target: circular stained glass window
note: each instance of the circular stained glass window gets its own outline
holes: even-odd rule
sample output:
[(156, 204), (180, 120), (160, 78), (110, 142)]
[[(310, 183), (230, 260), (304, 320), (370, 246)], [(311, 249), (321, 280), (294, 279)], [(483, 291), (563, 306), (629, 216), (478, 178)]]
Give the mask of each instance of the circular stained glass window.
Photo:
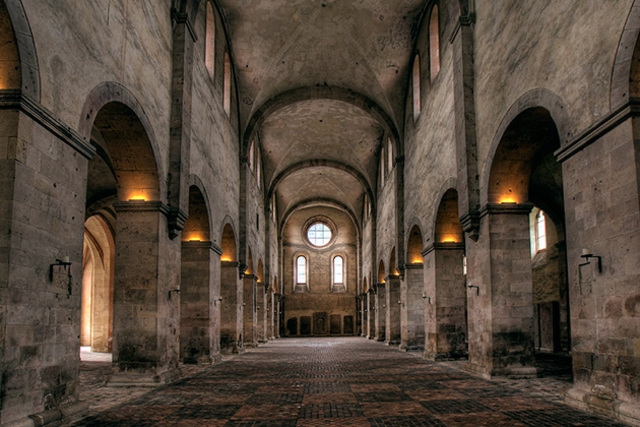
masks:
[(307, 239), (313, 246), (320, 247), (326, 246), (330, 242), (332, 235), (331, 229), (325, 224), (320, 222), (316, 222), (309, 227), (307, 231)]

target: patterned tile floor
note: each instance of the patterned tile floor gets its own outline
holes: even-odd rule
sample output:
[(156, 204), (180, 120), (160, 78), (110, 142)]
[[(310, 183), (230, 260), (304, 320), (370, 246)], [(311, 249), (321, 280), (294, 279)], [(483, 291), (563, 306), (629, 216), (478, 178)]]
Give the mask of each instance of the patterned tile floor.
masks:
[(309, 338), (305, 339), (281, 339), (205, 368), (189, 368), (182, 379), (170, 385), (151, 390), (109, 388), (98, 385), (108, 373), (108, 362), (83, 362), (81, 378), (85, 385), (80, 397), (91, 404), (91, 415), (75, 425), (80, 426), (134, 426), (138, 427), (193, 426), (512, 426), (611, 426), (620, 425), (608, 419), (576, 410), (561, 404), (559, 398), (548, 398), (568, 383), (559, 380), (523, 382), (513, 381), (486, 381), (460, 371), (455, 363), (435, 363), (362, 338)]

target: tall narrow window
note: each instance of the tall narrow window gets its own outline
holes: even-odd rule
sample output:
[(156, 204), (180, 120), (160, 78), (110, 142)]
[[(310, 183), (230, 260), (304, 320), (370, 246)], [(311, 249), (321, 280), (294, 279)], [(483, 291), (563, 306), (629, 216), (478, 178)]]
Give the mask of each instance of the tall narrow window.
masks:
[(412, 80), (413, 84), (413, 108), (414, 120), (417, 120), (420, 114), (421, 110), (421, 94), (420, 81), (421, 77), (420, 66), (420, 56), (416, 55), (414, 59)]
[(385, 163), (384, 158), (384, 154), (382, 150), (381, 149), (380, 164), (380, 188), (383, 188), (385, 183), (385, 172), (384, 167)]
[(306, 258), (301, 255), (297, 257), (296, 264), (296, 283), (299, 284), (306, 284), (307, 282), (306, 271)]
[(260, 151), (258, 148), (256, 155), (257, 153), (256, 164), (256, 175), (257, 185), (259, 189), (261, 186), (261, 160)]
[(214, 78), (215, 50), (215, 19), (214, 15), (213, 8), (211, 1), (207, 1), (206, 9), (206, 13), (205, 56), (205, 65), (208, 71), (211, 78)]
[(393, 151), (392, 147), (391, 140), (392, 139), (388, 138), (387, 143), (387, 174), (391, 172), (393, 168)]
[(253, 140), (250, 144), (250, 145), (247, 156), (247, 161), (249, 169), (253, 172), (254, 156), (254, 143)]
[(224, 76), (223, 99), (223, 104), (224, 110), (229, 117), (231, 108), (231, 64), (229, 56), (227, 52), (225, 52), (224, 69)]
[(536, 245), (536, 252), (541, 250), (546, 249), (547, 245), (546, 234), (546, 221), (545, 216), (543, 211), (539, 211), (536, 217), (535, 231)]
[(438, 6), (434, 4), (432, 11), (429, 26), (430, 55), (430, 76), (432, 83), (435, 79), (440, 71), (440, 52), (439, 29), (439, 25)]
[(335, 256), (333, 260), (333, 280), (334, 284), (342, 284), (344, 283), (343, 274), (343, 257), (341, 256)]

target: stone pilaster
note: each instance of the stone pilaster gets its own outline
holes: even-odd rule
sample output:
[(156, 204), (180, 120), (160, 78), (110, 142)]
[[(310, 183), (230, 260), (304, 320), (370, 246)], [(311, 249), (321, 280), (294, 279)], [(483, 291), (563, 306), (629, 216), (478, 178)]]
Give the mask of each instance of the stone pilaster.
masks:
[[(172, 252), (171, 242), (165, 235), (167, 228), (166, 216), (167, 208), (160, 202), (131, 201), (114, 203), (117, 214), (114, 297), (113, 356), (113, 373), (108, 385), (154, 385), (172, 379), (176, 373), (179, 343), (177, 321), (180, 313), (179, 277), (174, 283), (170, 276), (160, 271), (158, 257), (164, 258)], [(167, 328), (171, 324), (177, 327)]]
[(532, 205), (524, 204), (504, 204), (500, 205), (488, 205), (482, 212), (478, 242), (467, 239), (467, 251), (469, 270), (467, 286), (469, 336), (469, 368), (486, 376), (502, 375), (517, 376), (535, 376), (533, 338), (533, 325), (532, 274), (529, 235), (529, 215)]
[(385, 341), (386, 329), (386, 315), (387, 307), (385, 283), (380, 283), (375, 285), (375, 331), (374, 338), (378, 341)]
[(425, 327), (426, 335), (424, 356), (433, 360), (443, 360), (463, 358), (467, 356), (466, 331), (466, 282), (463, 270), (464, 244), (460, 243), (438, 243), (424, 250), (425, 280), (424, 297), (425, 307)]
[(243, 316), (243, 326), (242, 339), (244, 347), (254, 347), (258, 345), (257, 334), (257, 280), (256, 275), (250, 274), (246, 274), (243, 278), (243, 296), (242, 300)]
[(401, 349), (408, 350), (424, 350), (425, 340), (425, 326), (424, 321), (425, 299), (423, 298), (424, 290), (424, 283), (423, 264), (406, 264), (404, 271), (404, 280), (401, 281), (401, 300), (404, 303), (400, 306), (401, 310)]
[(386, 319), (385, 323), (386, 327), (385, 338), (385, 343), (392, 346), (400, 344), (401, 334), (401, 305), (405, 303), (401, 300), (400, 283), (400, 276), (388, 276), (386, 279), (386, 287), (385, 285), (387, 307), (386, 314)]

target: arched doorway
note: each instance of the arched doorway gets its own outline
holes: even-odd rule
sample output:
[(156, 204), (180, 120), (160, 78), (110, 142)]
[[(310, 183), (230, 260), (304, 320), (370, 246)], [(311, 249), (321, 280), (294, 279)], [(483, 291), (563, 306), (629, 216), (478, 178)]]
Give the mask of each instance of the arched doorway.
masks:
[[(556, 272), (552, 281), (540, 281), (533, 272), (532, 263), (530, 215), (534, 206), (543, 207), (556, 224), (555, 231), (564, 230), (564, 203), (562, 169), (553, 154), (560, 146), (558, 130), (549, 110), (541, 107), (532, 107), (521, 112), (510, 121), (495, 148), (486, 183), (486, 196), (487, 204), (482, 213), (481, 226), (485, 231), (474, 246), (473, 268), (477, 272), (485, 270), (486, 283), (474, 273), (474, 284), (468, 292), (469, 316), (469, 344), (470, 362), (482, 365), (482, 369), (490, 375), (534, 376), (540, 374), (535, 365), (535, 353), (536, 323), (534, 313), (536, 289), (555, 289), (554, 297), (563, 299), (562, 306), (568, 307), (564, 232), (556, 236), (556, 253), (548, 261)], [(545, 326), (551, 330), (565, 329), (565, 342), (568, 343), (568, 316), (541, 316), (540, 321), (557, 322)], [(481, 336), (490, 337), (489, 343), (481, 341)], [(487, 313), (491, 313), (491, 322), (487, 322)]]
[[(80, 345), (93, 352), (100, 353), (111, 353), (112, 349), (113, 327), (113, 286), (115, 251), (115, 243), (112, 227), (102, 215), (96, 214), (88, 218), (85, 223), (83, 259), (81, 325)], [(81, 357), (85, 353), (84, 348)]]
[[(113, 373), (110, 384), (129, 384), (134, 375), (141, 376), (137, 381), (148, 381), (154, 384), (165, 379), (165, 374), (177, 367), (177, 354), (170, 351), (170, 347), (178, 348), (178, 329), (162, 327), (177, 320), (179, 309), (179, 299), (173, 288), (169, 289), (169, 278), (160, 271), (160, 245), (165, 242), (163, 232), (167, 226), (162, 202), (160, 198), (159, 175), (153, 148), (146, 129), (139, 117), (130, 107), (119, 102), (108, 102), (100, 108), (95, 116), (91, 133), (91, 140), (98, 153), (89, 163), (87, 182), (86, 210), (88, 218), (95, 213), (108, 212), (115, 218), (115, 264), (113, 280)], [(155, 322), (148, 322), (150, 317), (156, 318)]]

